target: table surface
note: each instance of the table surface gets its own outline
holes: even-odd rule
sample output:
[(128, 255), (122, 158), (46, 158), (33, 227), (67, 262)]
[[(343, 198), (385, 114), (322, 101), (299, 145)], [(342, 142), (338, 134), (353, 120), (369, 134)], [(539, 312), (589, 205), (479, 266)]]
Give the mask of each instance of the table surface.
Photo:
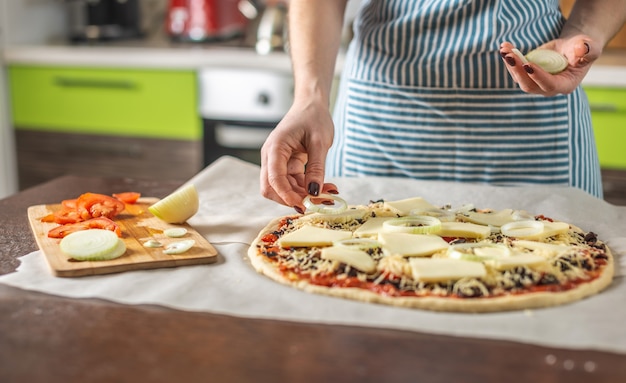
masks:
[[(512, 342), (451, 337), (404, 331), (240, 318), (216, 314), (185, 312), (161, 307), (144, 305), (129, 306), (96, 299), (73, 299), (26, 291), (0, 284), (0, 382), (169, 382), (242, 381), (269, 382), (348, 381), (371, 382), (419, 381), (438, 382), (500, 382), (504, 380), (530, 382), (626, 382), (626, 355), (588, 350), (565, 350)], [(65, 176), (0, 200), (0, 274), (12, 273), (20, 263), (16, 258), (38, 249), (29, 228), (26, 211), (28, 206), (61, 201), (87, 191), (106, 193), (133, 190), (148, 196), (163, 197), (175, 189), (180, 183), (122, 178), (111, 179)]]

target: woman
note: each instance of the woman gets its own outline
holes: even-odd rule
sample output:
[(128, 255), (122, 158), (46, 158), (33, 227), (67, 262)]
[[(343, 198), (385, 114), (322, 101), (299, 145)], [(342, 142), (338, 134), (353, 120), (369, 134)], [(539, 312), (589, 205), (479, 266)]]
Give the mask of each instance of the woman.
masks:
[[(626, 2), (618, 0), (578, 0), (566, 22), (560, 12), (558, 0), (532, 1), (501, 0), (497, 1), (463, 0), (402, 1), (366, 0), (362, 4), (354, 26), (354, 37), (348, 50), (333, 122), (329, 110), (329, 95), (347, 0), (291, 0), (290, 5), (290, 43), (295, 83), (294, 104), (262, 147), (261, 191), (264, 196), (303, 212), (303, 196), (337, 191), (334, 185), (324, 183), (324, 176), (404, 176), (418, 179), (492, 183), (505, 185), (538, 184), (576, 186), (598, 197), (602, 195), (600, 175), (587, 100), (579, 84), (606, 44), (625, 22)], [(566, 56), (569, 64), (566, 70), (556, 75), (549, 74), (534, 64), (524, 62), (512, 52), (514, 48), (527, 52), (538, 47), (552, 49)]]

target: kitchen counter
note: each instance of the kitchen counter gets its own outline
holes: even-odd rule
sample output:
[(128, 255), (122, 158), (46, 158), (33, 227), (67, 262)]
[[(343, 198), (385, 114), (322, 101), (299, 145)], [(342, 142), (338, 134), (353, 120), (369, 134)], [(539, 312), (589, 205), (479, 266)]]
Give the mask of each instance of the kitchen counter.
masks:
[[(23, 45), (6, 47), (3, 52), (3, 57), (6, 64), (50, 65), (71, 66), (171, 69), (197, 69), (205, 67), (222, 66), (248, 68), (264, 68), (291, 72), (291, 63), (288, 54), (284, 52), (274, 52), (267, 55), (259, 55), (251, 48), (237, 41), (211, 44), (177, 43), (158, 38), (149, 40), (82, 45), (70, 45), (62, 43), (46, 45)], [(583, 83), (589, 85), (616, 87), (626, 87), (626, 51), (619, 49), (610, 49), (605, 51), (602, 57), (596, 62), (587, 75)], [(336, 65), (336, 73), (340, 74), (343, 64), (343, 52), (339, 53)]]
[[(626, 355), (608, 352), (579, 349), (564, 349), (507, 341), (437, 335), (427, 333), (355, 326), (292, 322), (177, 310), (155, 305), (125, 305), (99, 299), (74, 299), (23, 290), (0, 284), (0, 382), (112, 382), (163, 382), (182, 381), (186, 382), (225, 381), (231, 382), (322, 381), (396, 382), (413, 381), (444, 382), (485, 382), (518, 381), (575, 383), (593, 381), (597, 383), (626, 381)], [(0, 201), (0, 274), (12, 273), (20, 262), (15, 257), (37, 250), (27, 222), (26, 208), (31, 205), (56, 202), (87, 191), (110, 193), (122, 190), (134, 190), (150, 196), (163, 197), (180, 185), (175, 182), (117, 178), (109, 179), (66, 176), (24, 191)]]
[(265, 55), (259, 55), (251, 48), (226, 45), (202, 45), (182, 44), (178, 45), (173, 44), (152, 44), (74, 45), (63, 45), (29, 46), (9, 47), (4, 49), (4, 60), (6, 64), (50, 65), (92, 67), (114, 67), (152, 69), (197, 69), (209, 66), (248, 67), (256, 68), (261, 67), (283, 71), (291, 71), (291, 65), (288, 55), (283, 52), (276, 52)]
[[(152, 39), (121, 42), (70, 45), (65, 43), (56, 43), (44, 45), (24, 45), (5, 47), (2, 53), (5, 64), (48, 65), (89, 67), (125, 68), (191, 70), (209, 67), (250, 68), (261, 68), (287, 72), (291, 72), (291, 62), (288, 54), (283, 51), (277, 51), (264, 55), (257, 54), (255, 50), (240, 40), (210, 43), (173, 42), (163, 38), (150, 38)], [(339, 75), (343, 62), (341, 55), (337, 61), (336, 70)]]
[(603, 54), (591, 68), (583, 81), (583, 85), (587, 85), (613, 87), (626, 87), (626, 50), (620, 49), (607, 49)]

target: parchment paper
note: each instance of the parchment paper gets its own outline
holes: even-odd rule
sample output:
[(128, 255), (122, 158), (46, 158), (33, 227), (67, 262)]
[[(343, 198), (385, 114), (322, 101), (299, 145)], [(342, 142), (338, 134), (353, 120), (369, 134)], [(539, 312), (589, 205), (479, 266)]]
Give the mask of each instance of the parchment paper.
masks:
[[(214, 245), (220, 254), (219, 261), (215, 264), (76, 278), (59, 278), (52, 276), (42, 253), (37, 251), (21, 257), (21, 264), (15, 273), (0, 276), (0, 283), (61, 296), (81, 298), (101, 298), (125, 304), (155, 304), (182, 310), (217, 313), (245, 317), (390, 328), (458, 336), (497, 339), (574, 349), (593, 349), (626, 353), (626, 284), (623, 277), (616, 277), (612, 285), (599, 295), (575, 303), (552, 308), (488, 314), (467, 314), (439, 313), (371, 304), (306, 293), (275, 282), (255, 272), (246, 258), (247, 247), (262, 228), (274, 217), (292, 213), (292, 209), (280, 205), (259, 196), (259, 167), (224, 156), (190, 180), (199, 190), (201, 204), (200, 211), (188, 222)], [(437, 205), (474, 203), (477, 207), (523, 209), (573, 223), (586, 230), (595, 232), (609, 243), (618, 258), (618, 274), (626, 276), (626, 207), (616, 207), (576, 189), (564, 187), (503, 187), (384, 178), (343, 178), (333, 180), (338, 186), (342, 196), (351, 204), (363, 204), (381, 198), (388, 200), (420, 196)]]

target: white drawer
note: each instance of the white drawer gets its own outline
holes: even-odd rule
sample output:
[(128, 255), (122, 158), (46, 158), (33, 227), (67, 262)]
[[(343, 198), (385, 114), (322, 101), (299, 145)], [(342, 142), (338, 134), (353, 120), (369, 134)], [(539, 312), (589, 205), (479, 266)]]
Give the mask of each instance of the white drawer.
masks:
[(291, 73), (259, 69), (233, 68), (207, 68), (199, 71), (200, 113), (202, 118), (214, 120), (245, 121), (261, 121), (265, 122), (278, 121), (282, 118), (292, 104), (293, 98), (293, 79)]

